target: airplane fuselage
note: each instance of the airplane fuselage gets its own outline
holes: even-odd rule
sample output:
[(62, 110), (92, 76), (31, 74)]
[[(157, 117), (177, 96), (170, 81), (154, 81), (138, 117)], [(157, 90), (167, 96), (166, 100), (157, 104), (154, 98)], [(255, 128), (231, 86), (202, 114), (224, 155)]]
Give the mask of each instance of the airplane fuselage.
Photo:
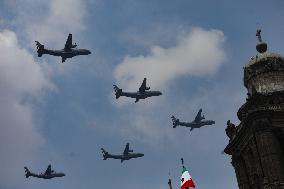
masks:
[(55, 56), (61, 56), (63, 58), (71, 58), (75, 56), (82, 55), (88, 55), (92, 53), (89, 50), (85, 49), (73, 49), (67, 50), (63, 49), (61, 50), (57, 50), (43, 49), (41, 54), (47, 54)]
[(121, 95), (122, 96), (133, 98), (140, 99), (145, 99), (149, 97), (155, 96), (159, 96), (163, 94), (159, 91), (149, 91), (141, 92), (137, 91), (139, 92), (122, 92)]
[(130, 153), (132, 154), (122, 155), (115, 155), (109, 154), (105, 157), (107, 158), (118, 159), (125, 160), (129, 160), (129, 159), (142, 157), (145, 155), (141, 153)]
[(56, 177), (62, 177), (66, 175), (63, 173), (53, 173), (49, 175), (41, 174), (39, 174), (29, 173), (29, 177), (30, 176), (38, 178), (49, 179)]
[(176, 125), (178, 126), (182, 126), (194, 128), (199, 128), (206, 125), (210, 125), (215, 124), (215, 121), (211, 120), (205, 120), (198, 122), (193, 122), (195, 121), (191, 122), (180, 122)]

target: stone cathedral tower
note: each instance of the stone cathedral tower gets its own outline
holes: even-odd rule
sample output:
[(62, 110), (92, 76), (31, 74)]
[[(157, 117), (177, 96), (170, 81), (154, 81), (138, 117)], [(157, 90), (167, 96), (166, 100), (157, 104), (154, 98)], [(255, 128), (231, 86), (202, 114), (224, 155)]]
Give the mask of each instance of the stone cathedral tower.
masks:
[(248, 91), (246, 102), (240, 108), (237, 113), (240, 123), (237, 127), (228, 120), (227, 125), (226, 132), (230, 140), (224, 151), (226, 154), (231, 155), (233, 168), (234, 167), (238, 183), (239, 189), (284, 189), (284, 57), (278, 54), (266, 52), (267, 48), (267, 44), (261, 40), (260, 30), (258, 30), (256, 35), (259, 42), (256, 47), (258, 52), (248, 63), (244, 68), (244, 84)]

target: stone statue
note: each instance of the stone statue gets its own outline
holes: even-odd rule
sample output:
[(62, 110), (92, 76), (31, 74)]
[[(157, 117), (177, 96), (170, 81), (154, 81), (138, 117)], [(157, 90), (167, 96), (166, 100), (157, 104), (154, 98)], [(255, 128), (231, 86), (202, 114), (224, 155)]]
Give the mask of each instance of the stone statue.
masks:
[(231, 124), (230, 120), (228, 120), (227, 123), (226, 133), (230, 140), (231, 141), (236, 135), (237, 131), (236, 127), (232, 122)]

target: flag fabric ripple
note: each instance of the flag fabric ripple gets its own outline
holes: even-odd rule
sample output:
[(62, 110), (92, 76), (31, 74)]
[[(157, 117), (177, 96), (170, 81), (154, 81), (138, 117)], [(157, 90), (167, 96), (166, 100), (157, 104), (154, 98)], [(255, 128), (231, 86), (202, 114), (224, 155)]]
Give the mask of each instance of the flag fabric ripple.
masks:
[(185, 167), (182, 168), (181, 183), (181, 189), (182, 189), (191, 188), (189, 187), (195, 188), (195, 185), (189, 173)]

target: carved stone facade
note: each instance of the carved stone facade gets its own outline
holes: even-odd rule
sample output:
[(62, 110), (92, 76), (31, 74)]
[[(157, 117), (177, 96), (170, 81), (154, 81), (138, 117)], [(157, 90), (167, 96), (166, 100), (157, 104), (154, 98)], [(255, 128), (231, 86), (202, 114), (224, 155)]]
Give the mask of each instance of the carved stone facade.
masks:
[(224, 151), (224, 152), (232, 157), (232, 164), (235, 170), (239, 188), (242, 189), (284, 189), (284, 58), (278, 54), (268, 53), (262, 51), (254, 57), (244, 69), (244, 84), (248, 90), (248, 97), (245, 104), (239, 110), (237, 114), (240, 121), (240, 125), (236, 126), (228, 121), (226, 132), (230, 140)]

